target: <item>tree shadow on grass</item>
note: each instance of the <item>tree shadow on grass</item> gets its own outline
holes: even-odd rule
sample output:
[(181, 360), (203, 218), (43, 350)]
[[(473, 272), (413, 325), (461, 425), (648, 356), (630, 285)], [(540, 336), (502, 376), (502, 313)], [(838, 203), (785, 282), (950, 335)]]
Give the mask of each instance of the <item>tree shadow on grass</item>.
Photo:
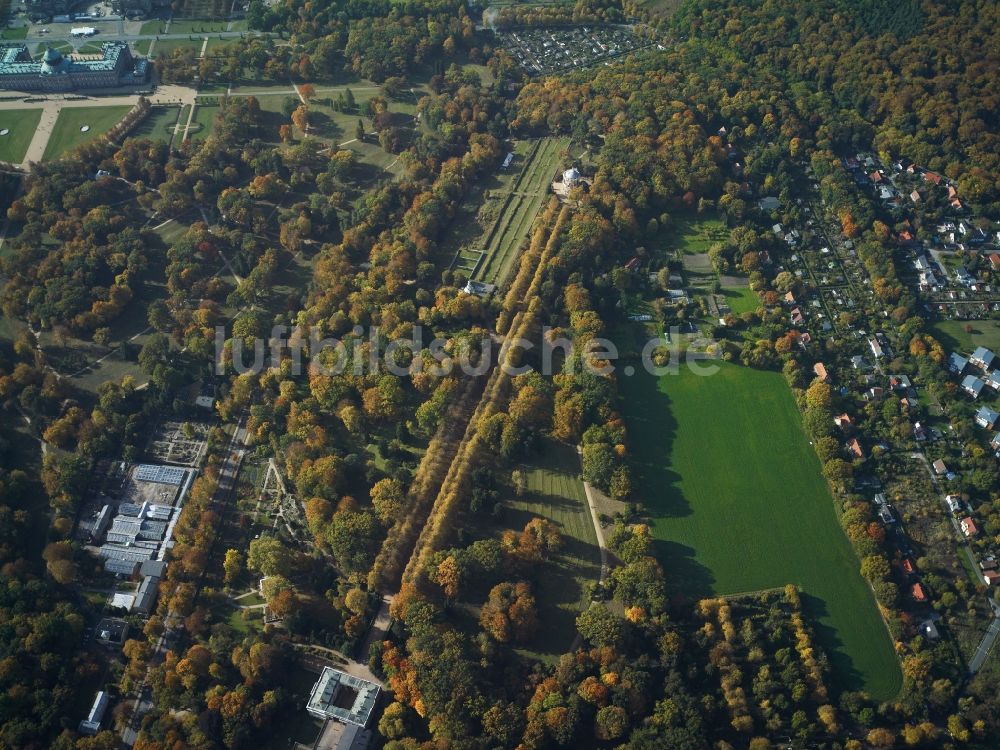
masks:
[(846, 650), (836, 629), (821, 620), (829, 615), (827, 603), (821, 598), (803, 591), (800, 595), (802, 611), (807, 623), (814, 631), (816, 643), (828, 657), (832, 671), (828, 679), (832, 694), (838, 694), (843, 691), (853, 691), (863, 689), (865, 680), (856, 667), (853, 660)]

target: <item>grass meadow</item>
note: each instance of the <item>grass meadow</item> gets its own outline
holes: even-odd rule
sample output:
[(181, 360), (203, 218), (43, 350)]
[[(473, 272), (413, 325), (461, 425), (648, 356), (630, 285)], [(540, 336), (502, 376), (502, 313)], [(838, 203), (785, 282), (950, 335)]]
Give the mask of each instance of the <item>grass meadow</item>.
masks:
[(804, 608), (816, 628), (819, 642), (832, 661), (836, 688), (863, 689), (878, 699), (890, 699), (900, 690), (901, 676), (891, 641), (869, 589), (859, 572), (859, 561), (838, 523), (835, 507), (801, 423), (792, 395), (781, 375), (719, 362), (720, 370), (713, 376), (699, 377), (682, 364), (680, 374), (655, 378), (643, 373), (622, 379), (636, 490), (649, 515), (670, 590), (692, 599), (758, 590), (794, 583), (803, 590)]
[(0, 111), (0, 130), (9, 130), (8, 134), (0, 137), (0, 162), (19, 163), (23, 160), (26, 152), (39, 123), (42, 112), (42, 108), (26, 108), (5, 110)]
[[(56, 159), (77, 146), (99, 137), (119, 121), (131, 108), (124, 105), (118, 106), (70, 107), (65, 108), (60, 112), (52, 131), (43, 156), (44, 161)], [(89, 131), (80, 131), (83, 126), (89, 126)]]
[[(525, 473), (527, 489), (523, 496), (517, 498), (510, 489), (503, 494), (504, 511), (501, 520), (489, 521), (482, 516), (470, 517), (466, 529), (475, 524), (477, 538), (499, 538), (506, 529), (520, 532), (533, 517), (549, 519), (561, 529), (563, 546), (556, 558), (544, 563), (532, 577), (532, 586), (537, 608), (540, 628), (532, 642), (517, 647), (518, 651), (530, 658), (552, 663), (569, 650), (576, 636), (575, 618), (590, 603), (586, 584), (598, 582), (600, 575), (600, 553), (584, 490), (579, 459), (574, 446), (546, 438), (538, 455), (517, 467)], [(489, 593), (489, 587), (481, 586), (463, 594), (464, 601), (455, 607), (455, 614), (467, 632), (474, 633), (479, 631), (479, 609)]]

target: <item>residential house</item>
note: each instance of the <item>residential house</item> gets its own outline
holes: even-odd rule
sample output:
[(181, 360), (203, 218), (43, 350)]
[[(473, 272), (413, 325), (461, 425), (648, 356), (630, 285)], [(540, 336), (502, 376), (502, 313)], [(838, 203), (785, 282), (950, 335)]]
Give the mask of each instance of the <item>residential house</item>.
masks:
[(911, 201), (916, 204), (920, 203), (921, 199), (920, 193), (916, 189), (909, 194), (909, 196)]
[(890, 378), (890, 385), (897, 390), (905, 390), (911, 388), (912, 383), (907, 375), (892, 375)]
[(780, 207), (780, 201), (775, 197), (769, 196), (760, 199), (758, 203), (760, 210), (767, 212), (772, 212), (778, 210)]
[(964, 392), (972, 398), (977, 400), (985, 384), (981, 379), (973, 375), (967, 375), (963, 380), (961, 386)]
[(936, 186), (940, 184), (942, 180), (942, 176), (934, 172), (926, 171), (923, 175), (924, 180), (931, 183)]
[(933, 462), (932, 467), (936, 475), (940, 476), (948, 474), (948, 469), (943, 459), (938, 459)]
[(865, 362), (864, 357), (860, 355), (855, 355), (851, 357), (851, 362), (852, 368), (858, 370), (863, 369)]
[(865, 455), (864, 451), (857, 438), (851, 438), (847, 443), (848, 452), (855, 458), (864, 459)]
[(868, 342), (872, 353), (875, 358), (878, 359), (882, 358), (884, 356), (884, 352), (880, 343), (875, 337), (871, 337)]
[(800, 325), (804, 324), (805, 320), (803, 313), (799, 307), (794, 307), (790, 312), (790, 317), (792, 324), (796, 325)]
[(990, 444), (991, 448), (996, 451), (1000, 451), (1000, 431), (992, 439)]
[(970, 287), (975, 283), (975, 279), (964, 266), (959, 266), (954, 272), (955, 277), (957, 282), (963, 286)]
[(975, 536), (978, 534), (978, 530), (973, 519), (971, 517), (967, 516), (960, 521), (960, 528), (965, 537), (970, 538)]
[(892, 508), (888, 505), (882, 505), (878, 511), (878, 515), (883, 524), (887, 526), (894, 524), (896, 521)]
[(1000, 391), (1000, 370), (996, 370), (987, 374), (984, 380), (985, 384), (995, 390)]
[(789, 291), (785, 294), (784, 299), (785, 303), (791, 305), (796, 305), (796, 300), (793, 292)]
[(995, 354), (990, 350), (981, 346), (974, 351), (969, 360), (971, 364), (985, 370), (990, 368), (995, 358)]
[(821, 362), (816, 362), (813, 367), (816, 377), (823, 382), (829, 382), (829, 375), (823, 363)]
[(987, 570), (982, 572), (982, 576), (985, 584), (989, 586), (994, 584), (1000, 581), (1000, 571), (994, 570)]
[(962, 511), (963, 505), (960, 495), (954, 494), (948, 494), (945, 499), (948, 508), (951, 513), (958, 513)]
[(910, 590), (911, 596), (916, 602), (927, 602), (927, 596), (922, 584), (918, 582), (913, 585)]
[(904, 558), (901, 563), (901, 567), (903, 571), (906, 575), (913, 575), (915, 572), (915, 567), (913, 561), (909, 558)]
[(918, 421), (913, 424), (913, 436), (915, 441), (919, 442), (923, 442), (927, 440), (927, 435), (926, 431), (921, 422)]
[(981, 406), (976, 413), (975, 417), (975, 421), (978, 426), (987, 429), (992, 429), (1000, 418), (1000, 413), (987, 406)]
[(1000, 271), (1000, 254), (994, 252), (989, 255), (989, 260), (991, 267), (993, 271)]
[(964, 370), (968, 364), (969, 360), (956, 352), (954, 352), (949, 355), (948, 364), (949, 370), (955, 374), (960, 375)]
[(850, 417), (847, 413), (844, 413), (834, 417), (834, 421), (837, 427), (842, 429), (846, 429), (852, 426), (852, 421)]

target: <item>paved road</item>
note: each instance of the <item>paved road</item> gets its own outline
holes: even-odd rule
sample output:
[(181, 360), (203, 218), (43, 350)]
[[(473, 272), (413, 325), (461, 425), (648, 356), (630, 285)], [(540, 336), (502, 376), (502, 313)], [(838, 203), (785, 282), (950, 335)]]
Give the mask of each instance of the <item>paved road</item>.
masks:
[(1000, 617), (997, 606), (992, 604), (994, 613), (994, 617), (968, 666), (969, 674), (975, 674), (982, 667), (990, 653), (1000, 633)]

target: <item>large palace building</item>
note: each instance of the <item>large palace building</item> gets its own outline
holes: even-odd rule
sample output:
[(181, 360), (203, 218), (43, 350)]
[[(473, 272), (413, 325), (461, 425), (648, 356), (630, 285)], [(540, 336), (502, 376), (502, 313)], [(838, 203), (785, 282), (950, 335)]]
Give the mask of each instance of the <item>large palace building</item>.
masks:
[(26, 46), (22, 44), (0, 46), (0, 88), (28, 92), (56, 92), (138, 85), (145, 82), (149, 75), (149, 64), (146, 58), (134, 56), (125, 42), (104, 42), (101, 56), (69, 57), (52, 48), (47, 49), (41, 61), (33, 60)]

